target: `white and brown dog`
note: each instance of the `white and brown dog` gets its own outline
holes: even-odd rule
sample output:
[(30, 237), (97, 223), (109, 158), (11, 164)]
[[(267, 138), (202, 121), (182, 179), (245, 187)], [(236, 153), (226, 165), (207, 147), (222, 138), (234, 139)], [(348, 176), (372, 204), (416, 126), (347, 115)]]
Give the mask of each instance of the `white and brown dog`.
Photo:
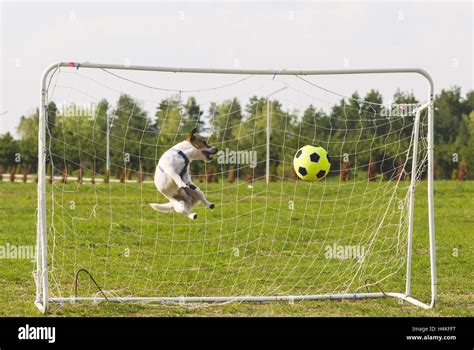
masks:
[(193, 220), (197, 218), (197, 214), (191, 211), (197, 204), (201, 202), (208, 208), (213, 209), (215, 205), (207, 200), (204, 194), (197, 186), (192, 183), (189, 170), (190, 161), (197, 160), (211, 161), (213, 155), (217, 154), (217, 149), (208, 145), (206, 141), (196, 136), (196, 128), (194, 128), (188, 136), (186, 140), (179, 143), (168, 150), (161, 156), (155, 171), (154, 182), (159, 192), (163, 194), (170, 202), (162, 204), (156, 203), (150, 203), (150, 206), (154, 209), (161, 212), (170, 212), (173, 210), (186, 215)]

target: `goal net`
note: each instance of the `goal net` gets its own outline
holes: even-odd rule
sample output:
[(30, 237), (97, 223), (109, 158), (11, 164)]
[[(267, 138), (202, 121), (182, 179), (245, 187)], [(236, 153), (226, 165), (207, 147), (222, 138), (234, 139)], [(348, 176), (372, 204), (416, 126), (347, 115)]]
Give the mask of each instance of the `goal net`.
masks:
[[(50, 302), (84, 301), (155, 302), (177, 303), (355, 298), (393, 296), (426, 307), (433, 306), (435, 290), (434, 245), (430, 144), (430, 101), (399, 91), (385, 99), (374, 84), (373, 90), (357, 92), (357, 84), (387, 82), (387, 75), (369, 71), (343, 76), (325, 72), (190, 70), (146, 67), (62, 63), (50, 67), (43, 79), (39, 145), (37, 306), (44, 311)], [(163, 213), (153, 210), (149, 204), (169, 202), (155, 187), (154, 177), (158, 162), (163, 153), (185, 139), (194, 127), (209, 145), (220, 149), (211, 162), (193, 161), (189, 165), (192, 180), (216, 207), (210, 210), (200, 203), (194, 210), (198, 215), (196, 221), (176, 212)], [(331, 168), (326, 178), (316, 182), (301, 181), (293, 169), (293, 158), (298, 149), (306, 145), (322, 146), (330, 154)], [(413, 299), (410, 292), (411, 270), (413, 256), (411, 247), (414, 236), (423, 236), (421, 242), (431, 259), (424, 267), (419, 279), (432, 282), (432, 304), (428, 305)], [(414, 221), (427, 206), (431, 216), (428, 226), (413, 227)], [(420, 182), (425, 197), (415, 205), (414, 189)], [(430, 246), (425, 238), (430, 227)]]

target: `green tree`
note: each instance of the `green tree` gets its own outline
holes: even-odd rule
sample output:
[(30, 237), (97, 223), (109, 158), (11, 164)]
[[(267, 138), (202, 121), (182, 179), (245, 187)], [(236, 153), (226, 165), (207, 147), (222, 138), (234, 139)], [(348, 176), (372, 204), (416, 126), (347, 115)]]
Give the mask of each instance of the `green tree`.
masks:
[(183, 127), (183, 120), (184, 122), (182, 108), (178, 99), (174, 97), (162, 100), (157, 108), (155, 115), (155, 123), (154, 125), (158, 134), (158, 145), (163, 151), (182, 140), (185, 134)]
[(184, 132), (189, 132), (196, 127), (199, 133), (203, 131), (204, 122), (202, 118), (203, 112), (200, 107), (195, 98), (192, 96), (188, 98), (188, 99), (184, 107), (184, 111), (183, 122), (182, 128)]
[(114, 117), (112, 121), (112, 125), (110, 133), (110, 144), (111, 172), (116, 172), (120, 170), (127, 169), (134, 171), (138, 171), (143, 157), (142, 150), (146, 134), (152, 124), (148, 117), (147, 113), (142, 107), (139, 102), (128, 95), (122, 94), (119, 99), (113, 112)]
[[(18, 125), (17, 130), (20, 137), (19, 151), (21, 154), (22, 161), (26, 164), (31, 164), (34, 170), (36, 170), (38, 159), (38, 141), (39, 119), (39, 112), (37, 108), (33, 113), (27, 116), (22, 116)], [(49, 136), (46, 145), (48, 147)]]
[(467, 113), (466, 104), (462, 102), (461, 95), (461, 91), (459, 87), (455, 87), (449, 90), (443, 89), (440, 94), (436, 96), (434, 105), (435, 109), (436, 120), (434, 124), (435, 138), (435, 143), (451, 143), (455, 141), (463, 115)]
[(4, 172), (10, 167), (16, 167), (15, 158), (15, 153), (19, 152), (18, 141), (14, 139), (12, 135), (7, 132), (7, 133), (0, 135), (0, 163)]
[(243, 117), (241, 105), (235, 97), (234, 99), (224, 101), (219, 105), (212, 103), (209, 112), (209, 119), (212, 131), (212, 140), (219, 149), (232, 148), (236, 148), (238, 141), (236, 137), (237, 131), (235, 130), (240, 127)]

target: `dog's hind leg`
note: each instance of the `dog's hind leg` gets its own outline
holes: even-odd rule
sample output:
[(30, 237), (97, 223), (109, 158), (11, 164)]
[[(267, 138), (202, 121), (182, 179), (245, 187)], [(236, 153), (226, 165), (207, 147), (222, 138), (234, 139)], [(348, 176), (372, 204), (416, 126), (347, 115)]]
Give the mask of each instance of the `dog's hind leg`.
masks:
[(204, 203), (205, 206), (211, 209), (214, 209), (215, 206), (214, 203), (209, 202), (206, 197), (205, 195), (200, 188), (194, 185), (193, 185), (194, 187), (195, 188), (190, 190), (194, 192), (194, 193), (193, 197), (200, 201)]
[(197, 218), (197, 214), (193, 213), (183, 200), (172, 200), (172, 202), (171, 202), (173, 206), (175, 211), (179, 213), (185, 214), (189, 218), (193, 220)]
[(150, 203), (150, 205), (154, 210), (162, 212), (171, 212), (174, 208), (173, 209), (173, 204), (170, 202), (166, 203), (162, 203), (164, 204), (158, 203)]

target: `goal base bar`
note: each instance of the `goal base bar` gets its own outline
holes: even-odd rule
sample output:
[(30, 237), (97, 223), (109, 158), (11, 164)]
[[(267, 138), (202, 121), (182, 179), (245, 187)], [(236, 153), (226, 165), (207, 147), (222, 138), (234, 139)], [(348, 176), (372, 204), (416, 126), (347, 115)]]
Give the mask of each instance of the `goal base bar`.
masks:
[[(114, 302), (118, 303), (125, 302), (164, 303), (162, 304), (171, 303), (183, 304), (188, 303), (213, 303), (236, 302), (263, 302), (286, 301), (290, 302), (294, 301), (315, 300), (333, 300), (350, 299), (354, 300), (359, 299), (376, 298), (391, 297), (406, 301), (414, 305), (427, 309), (433, 308), (432, 304), (429, 305), (402, 293), (394, 293), (388, 292), (386, 293), (378, 292), (376, 293), (330, 294), (308, 295), (282, 296), (247, 296), (225, 297), (112, 297), (108, 298), (102, 297), (61, 297), (49, 298), (49, 303), (60, 303), (89, 302), (93, 303), (108, 302)], [(45, 312), (43, 305), (40, 303), (35, 303), (41, 312)]]

